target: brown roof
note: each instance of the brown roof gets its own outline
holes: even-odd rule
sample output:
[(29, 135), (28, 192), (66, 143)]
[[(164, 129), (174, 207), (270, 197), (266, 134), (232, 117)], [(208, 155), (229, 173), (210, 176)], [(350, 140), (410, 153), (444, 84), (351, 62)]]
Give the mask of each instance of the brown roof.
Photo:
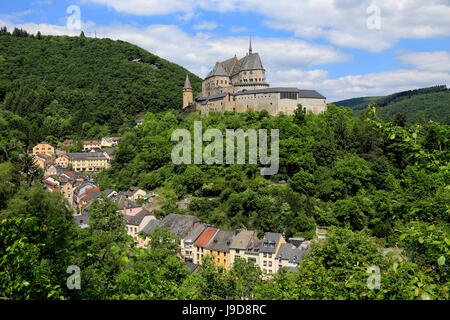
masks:
[(195, 242), (194, 245), (198, 247), (204, 247), (209, 243), (212, 238), (216, 233), (218, 230), (218, 229), (210, 227), (208, 227), (198, 238)]
[(225, 252), (229, 251), (230, 246), (233, 240), (236, 233), (235, 231), (219, 230), (214, 236), (214, 238), (210, 241), (206, 247), (206, 248), (211, 250)]
[(85, 141), (82, 143), (87, 144), (99, 144), (102, 142), (98, 140), (93, 140), (91, 141)]
[(230, 246), (230, 248), (237, 249), (247, 249), (252, 241), (252, 240), (256, 238), (256, 231), (243, 230), (237, 234)]

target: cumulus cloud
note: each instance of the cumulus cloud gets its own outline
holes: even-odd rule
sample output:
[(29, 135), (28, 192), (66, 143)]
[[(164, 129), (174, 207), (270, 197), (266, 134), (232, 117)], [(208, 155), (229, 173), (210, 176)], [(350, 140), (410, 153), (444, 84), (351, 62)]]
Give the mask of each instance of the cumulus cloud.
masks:
[(385, 95), (397, 92), (435, 85), (450, 84), (450, 73), (443, 71), (438, 72), (413, 69), (398, 69), (391, 71), (345, 76), (334, 79), (316, 79), (307, 77), (294, 79), (284, 83), (282, 79), (278, 79), (282, 85), (291, 86), (307, 89), (313, 89), (317, 90), (326, 96), (329, 102), (356, 97), (367, 96)]
[[(140, 15), (166, 14), (180, 12), (189, 12), (199, 8), (212, 11), (223, 12), (235, 11), (259, 13), (265, 17), (265, 25), (277, 29), (289, 31), (301, 38), (324, 38), (336, 45), (348, 48), (359, 48), (374, 52), (382, 51), (392, 46), (401, 38), (419, 39), (433, 37), (450, 36), (450, 5), (448, 0), (430, 0), (425, 3), (421, 0), (304, 0), (300, 1), (284, 0), (187, 0), (167, 0), (163, 2), (155, 0), (83, 0), (89, 2), (106, 5), (118, 11)], [(374, 6), (380, 10), (380, 29), (369, 29), (366, 22), (377, 14), (367, 8)]]
[(405, 64), (412, 65), (422, 70), (437, 71), (445, 71), (450, 72), (450, 51), (436, 51), (432, 52), (413, 52), (404, 54), (397, 57), (400, 62)]

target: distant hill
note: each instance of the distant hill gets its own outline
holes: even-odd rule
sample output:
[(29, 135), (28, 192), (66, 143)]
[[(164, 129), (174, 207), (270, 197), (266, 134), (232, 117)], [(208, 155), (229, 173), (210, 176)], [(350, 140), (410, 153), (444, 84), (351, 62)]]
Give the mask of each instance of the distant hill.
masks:
[[(130, 127), (138, 115), (148, 111), (156, 112), (169, 109), (180, 109), (182, 105), (182, 88), (188, 72), (195, 94), (201, 90), (201, 79), (184, 68), (161, 58), (139, 47), (120, 40), (100, 39), (81, 37), (30, 35), (21, 30), (9, 34), (2, 29), (0, 33), (0, 107), (13, 112), (32, 123), (35, 129), (34, 134), (43, 139), (48, 135), (60, 138), (78, 134), (86, 138), (95, 138), (105, 133), (117, 132), (122, 124), (128, 121)], [(133, 59), (141, 59), (144, 63), (133, 63)]]
[(406, 114), (409, 122), (415, 122), (419, 112), (424, 112), (425, 119), (448, 124), (450, 124), (450, 91), (445, 85), (406, 91), (380, 97), (362, 97), (334, 102), (335, 105), (348, 107), (352, 109), (355, 115), (359, 115), (359, 113), (367, 108), (368, 104), (375, 102), (379, 107), (380, 115), (394, 117), (396, 113), (402, 112)]

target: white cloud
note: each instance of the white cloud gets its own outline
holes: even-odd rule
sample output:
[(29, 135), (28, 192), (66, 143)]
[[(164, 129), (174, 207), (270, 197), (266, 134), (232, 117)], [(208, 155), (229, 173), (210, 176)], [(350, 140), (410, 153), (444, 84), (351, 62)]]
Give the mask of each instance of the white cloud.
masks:
[(377, 95), (384, 95), (406, 90), (414, 89), (436, 85), (450, 84), (450, 74), (444, 71), (438, 72), (413, 69), (400, 69), (383, 72), (345, 76), (334, 79), (317, 79), (305, 77), (296, 79), (284, 83), (282, 78), (276, 79), (277, 83), (284, 86), (292, 86), (307, 89), (313, 89), (318, 91), (326, 96), (328, 102), (357, 97)]
[(217, 23), (210, 21), (203, 21), (193, 26), (193, 29), (198, 30), (212, 30), (216, 29), (219, 25)]
[(397, 57), (399, 61), (405, 64), (416, 66), (419, 70), (437, 71), (439, 72), (446, 71), (450, 72), (450, 51), (435, 51), (433, 52), (413, 52), (404, 54)]
[[(300, 1), (286, 0), (190, 0), (167, 0), (163, 1), (151, 0), (83, 0), (105, 5), (118, 11), (140, 15), (166, 14), (180, 12), (189, 12), (199, 8), (212, 11), (223, 12), (235, 11), (254, 12), (263, 15), (266, 19), (264, 24), (272, 28), (290, 31), (298, 37), (305, 38), (325, 38), (333, 44), (344, 47), (355, 48), (360, 48), (373, 52), (379, 52), (392, 46), (401, 38), (420, 39), (434, 37), (450, 37), (450, 5), (448, 0), (429, 0), (425, 2), (421, 0), (304, 0)], [(371, 4), (376, 6), (380, 9), (381, 29), (368, 29), (367, 20), (375, 13), (366, 11)]]

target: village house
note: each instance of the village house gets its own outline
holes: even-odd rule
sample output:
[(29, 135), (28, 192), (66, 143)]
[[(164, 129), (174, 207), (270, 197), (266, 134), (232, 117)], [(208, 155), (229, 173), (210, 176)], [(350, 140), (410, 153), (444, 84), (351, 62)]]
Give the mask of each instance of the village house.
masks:
[(53, 176), (51, 175), (60, 176), (58, 175), (62, 174), (62, 168), (57, 164), (52, 164), (47, 167), (44, 174), (46, 175), (44, 176)]
[(80, 212), (82, 212), (87, 208), (89, 208), (94, 200), (97, 199), (101, 200), (103, 198), (109, 198), (113, 196), (113, 195), (118, 193), (114, 190), (110, 189), (102, 190), (104, 191), (96, 190), (91, 192), (89, 188), (86, 193), (88, 193), (86, 195), (80, 198), (79, 209), (80, 207)]
[(235, 237), (233, 241), (230, 246), (230, 268), (233, 265), (235, 260), (240, 258), (245, 259), (245, 252), (253, 241), (257, 240), (257, 231), (241, 230)]
[(207, 227), (205, 224), (197, 224), (193, 229), (193, 230), (189, 232), (185, 238), (184, 237), (183, 245), (181, 248), (181, 255), (186, 259), (184, 260), (188, 261), (192, 262), (194, 258), (194, 244), (195, 242)]
[(257, 238), (253, 239), (244, 253), (244, 258), (248, 261), (249, 261), (253, 262), (256, 266), (260, 267), (260, 249), (262, 242), (263, 241)]
[(74, 206), (78, 208), (80, 214), (82, 213), (81, 209), (82, 203), (82, 199), (92, 192), (96, 192), (101, 190), (95, 185), (96, 184), (83, 182), (83, 183), (77, 185), (74, 189)]
[(67, 168), (69, 164), (70, 160), (68, 155), (66, 154), (59, 154), (55, 160), (55, 163), (59, 165), (62, 168)]
[(276, 256), (282, 243), (286, 243), (286, 241), (281, 233), (266, 232), (261, 244), (259, 252), (260, 258), (260, 267), (264, 273), (269, 274), (276, 273), (277, 269)]
[(288, 268), (286, 269), (294, 270), (298, 265), (304, 258), (303, 254), (304, 252), (301, 248), (296, 248), (293, 244), (289, 243), (282, 243), (275, 258), (276, 262), (276, 273), (283, 268)]
[(229, 254), (230, 246), (233, 240), (236, 235), (237, 231), (219, 230), (204, 248), (206, 249), (206, 254), (212, 255), (217, 266), (221, 266), (227, 270), (229, 270), (230, 266), (230, 259)]
[(143, 248), (147, 243), (147, 239), (143, 239), (138, 235), (148, 223), (152, 220), (156, 219), (154, 215), (150, 212), (141, 207), (136, 210), (125, 210), (125, 214), (123, 215), (126, 226), (127, 234), (131, 236), (135, 241), (138, 248)]
[(67, 139), (63, 141), (63, 146), (70, 146), (74, 144), (74, 140), (72, 139)]
[(55, 154), (56, 148), (49, 143), (44, 141), (38, 144), (34, 147), (33, 148), (32, 154), (34, 155), (43, 154)]
[(103, 137), (101, 141), (101, 148), (111, 148), (117, 146), (119, 141), (121, 140), (121, 137)]
[(208, 244), (218, 231), (218, 229), (212, 227), (208, 227), (197, 239), (194, 243), (193, 249), (193, 262), (196, 264), (200, 264), (203, 257), (207, 254), (207, 250), (206, 247)]
[(189, 233), (194, 229), (196, 225), (201, 224), (201, 221), (197, 217), (189, 215), (175, 214), (169, 214), (161, 220), (160, 227), (169, 229), (172, 236), (179, 238), (178, 245), (180, 249), (180, 256), (182, 256), (182, 252), (184, 247), (184, 240)]
[(111, 161), (112, 160), (115, 158), (115, 154), (116, 154), (114, 150), (109, 149), (102, 152), (104, 153), (104, 154), (107, 159)]
[(123, 194), (130, 200), (135, 201), (144, 197), (147, 193), (146, 191), (140, 188), (136, 187), (131, 187)]
[(68, 179), (64, 179), (64, 181), (62, 181), (60, 185), (59, 190), (64, 197), (68, 200), (69, 204), (73, 207), (73, 189), (74, 191), (73, 185), (73, 181), (72, 181)]
[(91, 172), (98, 172), (104, 169), (109, 167), (109, 161), (106, 157), (102, 152), (80, 152), (78, 153), (68, 153), (69, 158), (72, 165), (72, 169), (76, 172), (80, 172), (84, 171)]
[(40, 155), (35, 155), (34, 160), (34, 164), (38, 166), (39, 166), (44, 172), (46, 167), (49, 162), (49, 157), (43, 154), (38, 154)]
[(94, 140), (90, 141), (84, 141), (83, 144), (83, 150), (85, 151), (89, 151), (94, 148), (101, 149), (101, 141), (99, 140)]

